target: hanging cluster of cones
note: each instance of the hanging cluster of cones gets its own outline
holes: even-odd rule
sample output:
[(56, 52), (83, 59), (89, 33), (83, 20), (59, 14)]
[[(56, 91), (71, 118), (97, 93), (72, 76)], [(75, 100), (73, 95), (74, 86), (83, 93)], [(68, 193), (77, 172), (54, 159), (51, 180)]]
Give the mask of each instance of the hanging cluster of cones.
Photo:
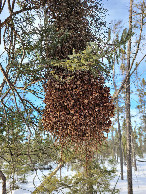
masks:
[[(113, 115), (114, 108), (108, 87), (104, 86), (104, 80), (100, 73), (94, 77), (91, 72), (86, 70), (72, 72), (60, 67), (52, 67), (59, 79), (55, 79), (50, 76), (46, 76), (47, 82), (44, 89), (46, 94), (45, 101), (46, 106), (44, 112), (42, 122), (43, 122), (44, 130), (49, 131), (63, 145), (70, 141), (78, 146), (86, 145), (86, 154), (90, 147), (101, 144), (106, 138), (104, 134), (109, 132), (109, 128), (111, 124), (111, 120), (110, 119)], [(52, 0), (47, 2), (48, 14), (54, 21), (54, 25), (58, 34), (60, 42), (55, 48), (53, 55), (54, 59), (67, 59), (68, 55), (72, 55), (74, 48), (76, 53), (82, 51), (86, 48), (87, 42), (94, 41), (94, 36), (91, 31), (87, 17), (91, 19), (91, 21), (96, 23), (100, 17), (96, 15), (98, 7), (97, 1), (77, 0), (72, 0), (58, 1)], [(66, 39), (61, 35), (67, 33)]]
[(71, 72), (67, 74), (60, 71), (60, 76), (63, 78), (62, 81), (49, 79), (47, 83), (45, 88), (46, 96), (44, 101), (46, 105), (42, 121), (43, 121), (44, 129), (48, 131), (55, 137), (57, 137), (62, 144), (66, 144), (68, 140), (70, 140), (78, 145), (83, 145), (86, 141), (86, 145), (94, 147), (93, 146), (101, 143), (107, 138), (103, 135), (109, 132), (109, 127), (111, 126), (111, 122), (110, 118), (113, 116), (114, 106), (110, 95), (109, 88), (103, 85), (104, 83), (103, 77), (99, 74), (96, 78), (88, 71), (76, 71), (71, 73)]

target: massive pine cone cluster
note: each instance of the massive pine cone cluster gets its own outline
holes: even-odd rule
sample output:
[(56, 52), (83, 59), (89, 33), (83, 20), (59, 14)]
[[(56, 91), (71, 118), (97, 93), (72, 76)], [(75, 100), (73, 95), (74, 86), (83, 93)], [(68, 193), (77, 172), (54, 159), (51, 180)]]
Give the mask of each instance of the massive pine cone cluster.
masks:
[(108, 87), (104, 86), (104, 79), (100, 74), (96, 77), (93, 76), (90, 71), (77, 71), (75, 72), (64, 73), (59, 74), (63, 81), (49, 79), (45, 87), (46, 96), (44, 101), (46, 105), (43, 117), (43, 121), (44, 129), (50, 132), (53, 136), (58, 138), (61, 143), (65, 144), (69, 140), (79, 145), (83, 145), (86, 141), (86, 144), (91, 146), (99, 144), (105, 139), (104, 132), (108, 133), (111, 125), (111, 121), (110, 119), (113, 115), (114, 108)]

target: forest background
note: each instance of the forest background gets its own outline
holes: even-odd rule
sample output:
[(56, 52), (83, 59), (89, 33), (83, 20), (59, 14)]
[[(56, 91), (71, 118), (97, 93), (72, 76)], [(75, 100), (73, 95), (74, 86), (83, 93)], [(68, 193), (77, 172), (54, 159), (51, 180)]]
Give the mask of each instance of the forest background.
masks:
[[(30, 65), (30, 69), (25, 69), (21, 68), (19, 73), (20, 77), (18, 78), (19, 82), (15, 79), (17, 76), (15, 69), (18, 64), (23, 67), (31, 60), (30, 50), (28, 49), (26, 57), (22, 52), (23, 48), (23, 41), (28, 41), (28, 46), (31, 42), (31, 37), (27, 38), (27, 34), (23, 33), (23, 26), (19, 26), (22, 32), (13, 35), (21, 46), (15, 48), (18, 54), (18, 59), (16, 62), (12, 57), (12, 50), (14, 49), (9, 34), (10, 33), (8, 28), (12, 27), (5, 24), (2, 29), (2, 38), (5, 30), (5, 38), (1, 42), (1, 72), (0, 76), (1, 90), (1, 140), (2, 144), (1, 153), (1, 163), (2, 175), (7, 174), (7, 179), (11, 179), (12, 183), (9, 189), (13, 189), (17, 186), (15, 176), (19, 174), (20, 179), (25, 179), (25, 173), (29, 165), (30, 169), (35, 168), (35, 163), (39, 163), (41, 164), (48, 161), (48, 157), (52, 160), (58, 160), (60, 151), (60, 147), (57, 147), (58, 151), (56, 153), (56, 148), (52, 142), (54, 142), (50, 136), (45, 134), (39, 129), (42, 129), (41, 116), (44, 105), (42, 106), (44, 98), (43, 88), (37, 79), (39, 79), (39, 68), (34, 70)], [(144, 48), (145, 42), (144, 35), (144, 31), (142, 31), (141, 44), (136, 55), (136, 57), (131, 73), (136, 67), (136, 71), (131, 76), (130, 82), (131, 92), (131, 114), (132, 132), (134, 140), (132, 146), (132, 158), (136, 162), (135, 157), (137, 154), (142, 156), (145, 149), (145, 101), (145, 77)], [(105, 30), (104, 25), (99, 34), (103, 36), (103, 45), (109, 41), (108, 50), (113, 49), (115, 45), (114, 41), (118, 44), (114, 39), (116, 33), (124, 37), (127, 32), (123, 30), (129, 27), (129, 8), (130, 2), (126, 1), (108, 1), (102, 6), (108, 9), (109, 13), (103, 20), (107, 21), (107, 24), (110, 29), (104, 34)], [(104, 151), (105, 147), (101, 148), (102, 152), (99, 152), (97, 158), (107, 158), (108, 154), (112, 156), (114, 161), (116, 157), (120, 157), (119, 139), (118, 116), (113, 117), (113, 124), (107, 140), (108, 144), (111, 149), (106, 153)], [(119, 88), (126, 74), (126, 58), (122, 57), (127, 54), (123, 52), (123, 55), (117, 55), (118, 60), (114, 63), (115, 69), (115, 74), (112, 67), (111, 70), (112, 79), (106, 81), (106, 85), (110, 87), (112, 96), (116, 90), (114, 80), (117, 88)], [(126, 117), (125, 110), (125, 93), (124, 88), (118, 98), (120, 99), (119, 106), (120, 108), (116, 110), (116, 114), (120, 114), (120, 121), (122, 140), (122, 149), (123, 155), (122, 157), (126, 163), (126, 125), (125, 121)], [(137, 48), (140, 32), (141, 34), (141, 23), (139, 26), (137, 21), (136, 32), (132, 38), (132, 43), (136, 44), (132, 47), (134, 52)], [(2, 23), (8, 16), (8, 10), (10, 7), (6, 4), (1, 15)], [(144, 1), (135, 1), (138, 5), (135, 10), (136, 10), (143, 5)], [(110, 19), (122, 19), (123, 23), (116, 21), (109, 24), (108, 23), (112, 20)], [(32, 16), (28, 14), (24, 14), (23, 18), (31, 20)], [(100, 58), (106, 64), (107, 62), (106, 55)], [(24, 70), (28, 76), (27, 78), (20, 75)], [(67, 161), (71, 161), (71, 157), (66, 152)], [(39, 53), (34, 53), (38, 61), (40, 59)], [(30, 83), (30, 89), (29, 86), (29, 78), (33, 80), (36, 84)], [(31, 68), (35, 72), (34, 75), (28, 73)], [(125, 44), (127, 50), (129, 38), (128, 37)], [(112, 55), (112, 59), (118, 54), (113, 52)], [(17, 149), (20, 145), (23, 151), (21, 152)], [(33, 22), (37, 26), (38, 22), (30, 21), (32, 26)], [(23, 9), (23, 1), (16, 1), (21, 4)], [(99, 14), (104, 15), (104, 11)], [(93, 186), (88, 188), (93, 190)], [(142, 61), (138, 66), (137, 64), (142, 60)], [(8, 1), (12, 6), (12, 2)], [(20, 18), (16, 18), (16, 24), (18, 19)], [(27, 162), (28, 166), (24, 166)], [(137, 15), (142, 17), (142, 14)], [(142, 21), (138, 18), (139, 19), (139, 23)], [(136, 169), (136, 163), (134, 164)], [(103, 189), (107, 189), (105, 186)]]

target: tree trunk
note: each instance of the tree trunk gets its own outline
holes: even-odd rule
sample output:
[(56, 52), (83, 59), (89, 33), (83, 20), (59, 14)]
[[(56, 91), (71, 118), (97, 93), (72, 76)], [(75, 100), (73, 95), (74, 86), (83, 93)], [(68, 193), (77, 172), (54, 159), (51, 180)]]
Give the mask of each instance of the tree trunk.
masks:
[(112, 159), (115, 160), (115, 150), (114, 141), (113, 128), (112, 130)]
[[(87, 194), (93, 194), (94, 193), (93, 189), (94, 190), (93, 186), (92, 181), (88, 184), (87, 191), (88, 189)], [(90, 174), (89, 178), (92, 177)]]
[(0, 177), (2, 180), (2, 194), (6, 194), (6, 178), (2, 171), (0, 169)]
[[(119, 145), (120, 159), (121, 173), (121, 180), (123, 180), (123, 159), (122, 144), (121, 130), (120, 125), (119, 115), (119, 111), (118, 96), (116, 101), (117, 113), (117, 117), (118, 127), (119, 141)], [(117, 87), (115, 81), (115, 56), (114, 58), (113, 73), (113, 81), (115, 92), (117, 91)], [(117, 158), (118, 160), (118, 157)]]
[[(126, 121), (127, 137), (127, 172), (128, 188), (128, 194), (133, 194), (132, 177), (132, 171), (131, 154), (131, 130), (130, 113), (130, 73), (128, 73), (130, 69), (130, 60), (131, 44), (131, 37), (128, 41), (127, 56), (127, 74), (126, 89)], [(133, 0), (130, 0), (130, 4), (129, 19), (129, 31), (131, 34), (132, 30), (132, 8)]]
[[(91, 171), (92, 170), (89, 163), (88, 165), (87, 163), (88, 167), (86, 170), (85, 168), (87, 177), (88, 178), (87, 189), (86, 193), (89, 194), (93, 194), (94, 192), (93, 191), (94, 189), (92, 181), (92, 177), (93, 175)], [(88, 164), (88, 161), (87, 162)]]
[(61, 180), (61, 166), (60, 168), (60, 182)]
[(119, 117), (119, 111), (118, 102), (118, 98), (117, 100), (117, 115), (118, 127), (119, 141), (119, 145), (120, 159), (121, 173), (121, 180), (123, 180), (123, 158), (122, 145), (122, 137), (121, 139), (122, 135), (121, 137), (121, 131)]
[[(131, 139), (132, 147), (133, 159), (135, 171), (137, 171), (136, 158), (135, 150), (134, 137), (132, 132)], [(132, 130), (132, 129), (131, 128), (131, 130)]]

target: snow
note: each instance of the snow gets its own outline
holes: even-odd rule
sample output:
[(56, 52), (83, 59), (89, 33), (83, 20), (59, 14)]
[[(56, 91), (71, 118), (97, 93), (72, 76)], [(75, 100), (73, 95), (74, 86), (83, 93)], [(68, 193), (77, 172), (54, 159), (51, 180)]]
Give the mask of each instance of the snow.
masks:
[[(133, 193), (136, 194), (144, 194), (146, 193), (146, 154), (144, 154), (144, 158), (140, 159), (141, 161), (145, 161), (145, 162), (141, 162), (137, 161), (137, 171), (134, 170), (134, 166), (132, 171), (133, 181)], [(120, 177), (120, 164), (117, 165), (117, 171), (118, 169), (117, 175), (111, 182), (111, 186), (114, 187), (117, 181), (118, 180), (118, 182), (116, 186), (117, 189), (120, 189), (120, 194), (124, 194), (128, 193), (127, 190), (127, 169), (125, 165), (123, 170), (124, 172), (124, 180), (121, 180)], [(138, 157), (137, 159), (139, 159)], [(119, 178), (119, 181), (118, 179)]]
[[(11, 194), (29, 194), (36, 189), (34, 188), (38, 186), (39, 186), (42, 180), (42, 178), (43, 176), (48, 174), (50, 172), (47, 170), (41, 170), (43, 171), (38, 170), (35, 172), (30, 172), (27, 176), (28, 183), (27, 184), (23, 183), (20, 183), (18, 184), (21, 189), (18, 189), (8, 193)], [(146, 162), (143, 162), (137, 161), (137, 170), (136, 172), (133, 167), (133, 192), (135, 194), (145, 194), (146, 192)], [(118, 164), (116, 165), (117, 169), (117, 173), (116, 176), (111, 182), (111, 186), (113, 189), (116, 185), (116, 189), (120, 189), (120, 194), (126, 194), (127, 192), (127, 169), (125, 165), (124, 168), (124, 180), (120, 180), (120, 164)], [(71, 170), (70, 166), (68, 169), (65, 165), (65, 167), (63, 167), (61, 171), (61, 175), (64, 176), (66, 175), (71, 176), (75, 174), (75, 171), (71, 171)], [(53, 165), (53, 169), (57, 168), (57, 164), (52, 163), (51, 165)], [(145, 153), (144, 158), (143, 158), (139, 160), (146, 161), (146, 155)], [(59, 170), (57, 173), (57, 176), (59, 176), (60, 172)], [(64, 192), (62, 189), (62, 192), (57, 192), (58, 193), (65, 193), (65, 189)], [(2, 192), (1, 189), (1, 183), (0, 186), (0, 193)], [(110, 167), (108, 164), (108, 168), (110, 169)], [(55, 194), (55, 192), (52, 193)]]
[[(43, 177), (48, 175), (50, 171), (49, 170), (38, 170), (34, 172), (30, 172), (26, 177), (26, 178), (28, 182), (29, 183), (18, 183), (18, 185), (20, 189), (15, 190), (8, 193), (9, 194), (31, 194), (31, 192), (35, 190), (35, 188), (39, 186), (41, 184), (42, 180)], [(71, 168), (66, 167), (62, 167), (61, 172), (61, 176), (65, 176), (66, 175), (71, 176), (75, 174), (76, 173), (75, 171), (71, 171)], [(54, 168), (51, 171), (52, 172), (58, 165), (58, 164), (51, 162), (53, 163), (48, 163)], [(59, 178), (60, 174), (60, 170), (58, 170), (56, 174)], [(0, 194), (2, 193), (2, 189), (1, 187), (2, 185), (0, 180)], [(9, 188), (9, 183), (7, 183), (7, 188)], [(55, 192), (52, 193), (55, 194)]]

